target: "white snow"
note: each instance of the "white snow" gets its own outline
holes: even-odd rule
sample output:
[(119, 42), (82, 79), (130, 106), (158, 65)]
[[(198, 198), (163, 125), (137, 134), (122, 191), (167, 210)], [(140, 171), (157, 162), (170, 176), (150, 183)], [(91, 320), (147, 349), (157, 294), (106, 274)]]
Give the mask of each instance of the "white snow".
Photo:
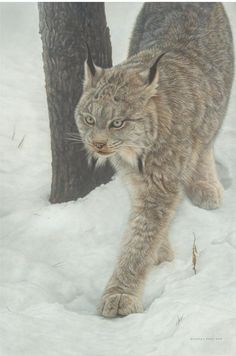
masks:
[[(112, 320), (105, 319), (96, 315), (96, 305), (113, 268), (129, 212), (129, 201), (127, 192), (118, 178), (96, 189), (83, 199), (63, 204), (50, 205), (48, 201), (50, 189), (51, 172), (50, 139), (41, 55), (41, 44), (38, 30), (37, 3), (0, 3), (1, 89), (0, 94), (1, 116), (0, 150), (1, 158), (0, 174), (1, 188), (0, 225), (0, 356), (122, 356), (126, 355), (155, 356), (193, 355), (200, 356), (232, 356), (236, 348), (235, 338), (236, 322), (235, 282), (236, 214), (236, 128), (235, 124), (236, 100), (236, 86), (233, 91), (227, 117), (216, 144), (216, 155), (221, 178), (225, 187), (225, 198), (223, 206), (219, 210), (205, 211), (193, 206), (186, 198), (179, 208), (169, 233), (176, 257), (172, 263), (166, 262), (153, 269), (147, 282), (143, 300), (146, 312)], [(114, 64), (126, 57), (131, 28), (141, 3), (107, 3), (106, 8), (113, 44)], [(236, 39), (236, 4), (226, 3), (226, 9), (230, 17)], [(196, 276), (192, 269), (192, 255), (193, 233), (195, 233), (198, 252)]]

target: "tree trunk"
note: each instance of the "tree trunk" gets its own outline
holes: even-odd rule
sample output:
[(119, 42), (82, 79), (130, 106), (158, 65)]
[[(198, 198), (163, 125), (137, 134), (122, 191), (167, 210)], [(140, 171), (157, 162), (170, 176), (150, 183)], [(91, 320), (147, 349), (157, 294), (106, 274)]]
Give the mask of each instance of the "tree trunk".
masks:
[(109, 29), (106, 24), (105, 12), (103, 3), (72, 3), (68, 2), (56, 3), (45, 3), (38, 4), (39, 10), (40, 33), (43, 45), (43, 58), (46, 83), (46, 89), (51, 135), (52, 165), (52, 179), (50, 203), (58, 203), (76, 199), (84, 196), (97, 186), (110, 180), (113, 173), (112, 168), (108, 165), (95, 171), (92, 167), (88, 167), (85, 152), (81, 143), (74, 144), (66, 140), (66, 134), (78, 132), (74, 120), (74, 111), (82, 92), (84, 70), (83, 66), (87, 56), (86, 42), (88, 42), (95, 64), (105, 68), (112, 65)]

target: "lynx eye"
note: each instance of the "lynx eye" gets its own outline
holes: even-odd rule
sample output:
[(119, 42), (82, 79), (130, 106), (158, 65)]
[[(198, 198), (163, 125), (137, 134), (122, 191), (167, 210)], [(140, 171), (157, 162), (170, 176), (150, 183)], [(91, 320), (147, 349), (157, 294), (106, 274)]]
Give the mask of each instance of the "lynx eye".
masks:
[(93, 126), (95, 123), (95, 121), (93, 117), (89, 116), (85, 116), (84, 119), (85, 123), (86, 123), (91, 126)]
[(124, 121), (120, 120), (115, 120), (111, 122), (110, 127), (113, 128), (120, 128), (124, 125)]

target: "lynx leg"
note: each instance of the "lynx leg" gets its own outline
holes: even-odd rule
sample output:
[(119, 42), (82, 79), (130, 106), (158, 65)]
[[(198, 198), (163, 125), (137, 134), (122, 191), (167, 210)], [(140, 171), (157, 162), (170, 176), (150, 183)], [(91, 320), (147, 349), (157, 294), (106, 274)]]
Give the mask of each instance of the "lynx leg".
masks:
[(160, 247), (157, 252), (157, 256), (156, 258), (155, 265), (157, 265), (163, 262), (168, 261), (170, 262), (171, 261), (174, 259), (174, 254), (169, 241), (168, 238), (164, 238)]
[(193, 204), (202, 208), (207, 209), (214, 209), (218, 208), (221, 204), (223, 199), (223, 192), (224, 190), (217, 176), (213, 151), (213, 148), (210, 149), (202, 153), (199, 158), (196, 165), (194, 170), (188, 182), (185, 186), (186, 192), (188, 196), (191, 200)]
[(161, 181), (155, 181), (156, 184), (151, 191), (149, 185), (141, 178), (139, 189), (135, 190), (132, 201), (133, 203), (128, 228), (125, 235), (118, 260), (114, 271), (105, 289), (98, 307), (98, 313), (105, 317), (125, 316), (131, 313), (143, 312), (143, 308), (141, 298), (146, 277), (149, 271), (157, 259), (157, 253), (160, 252), (158, 260), (159, 263), (166, 259), (170, 259), (170, 247), (166, 235), (169, 224), (174, 214), (176, 206), (180, 198), (179, 186), (177, 182), (172, 183), (176, 185), (175, 190), (172, 184), (173, 191), (168, 190), (163, 194), (164, 187), (160, 190)]

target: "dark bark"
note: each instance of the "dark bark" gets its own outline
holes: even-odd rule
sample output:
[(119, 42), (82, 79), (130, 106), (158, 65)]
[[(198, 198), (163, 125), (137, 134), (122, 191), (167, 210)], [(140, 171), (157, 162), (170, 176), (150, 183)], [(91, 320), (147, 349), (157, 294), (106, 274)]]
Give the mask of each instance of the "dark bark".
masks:
[(113, 172), (109, 165), (96, 171), (88, 166), (85, 152), (82, 144), (74, 144), (66, 140), (66, 133), (77, 132), (74, 117), (74, 111), (82, 92), (84, 69), (83, 65), (87, 56), (86, 41), (89, 45), (95, 64), (105, 68), (112, 65), (109, 29), (106, 24), (105, 12), (103, 3), (77, 3), (64, 2), (60, 3), (39, 3), (40, 32), (43, 45), (43, 58), (46, 84), (46, 88), (51, 135), (52, 165), (52, 180), (50, 202), (57, 203), (76, 199), (84, 196), (97, 186), (110, 180)]

